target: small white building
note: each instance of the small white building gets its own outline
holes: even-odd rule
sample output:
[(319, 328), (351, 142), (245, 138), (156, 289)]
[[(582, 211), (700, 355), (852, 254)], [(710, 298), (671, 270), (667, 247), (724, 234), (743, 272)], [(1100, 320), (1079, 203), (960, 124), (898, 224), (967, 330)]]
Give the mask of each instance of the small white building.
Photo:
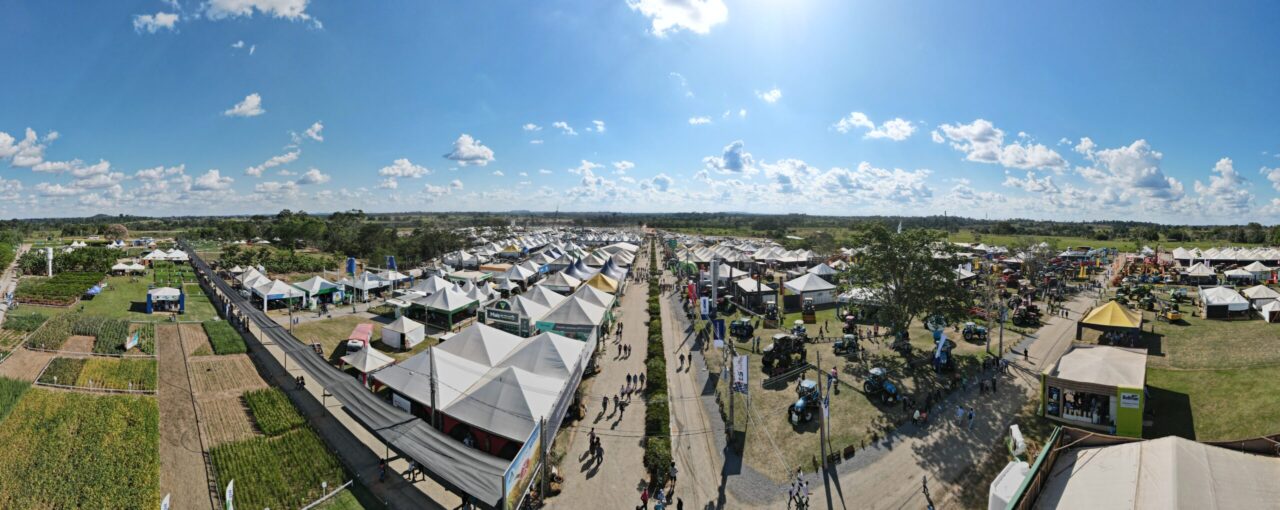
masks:
[(401, 316), (400, 318), (382, 328), (382, 341), (385, 345), (396, 348), (406, 350), (411, 349), (423, 341), (425, 336), (425, 328), (423, 324), (416, 322), (405, 317)]

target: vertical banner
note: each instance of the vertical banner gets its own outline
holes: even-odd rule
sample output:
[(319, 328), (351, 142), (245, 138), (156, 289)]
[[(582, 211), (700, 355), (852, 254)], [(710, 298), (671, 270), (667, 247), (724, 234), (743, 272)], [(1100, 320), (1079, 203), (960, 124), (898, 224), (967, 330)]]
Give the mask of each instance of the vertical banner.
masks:
[(696, 295), (695, 284), (689, 283), (687, 287), (688, 298), (691, 303), (696, 301)]
[(234, 479), (231, 479), (228, 484), (225, 493), (225, 510), (234, 510), (234, 506), (233, 502), (234, 496)]
[(725, 323), (724, 319), (713, 319), (714, 340), (713, 345), (717, 348), (725, 348)]
[(167, 493), (163, 499), (162, 499), (160, 507), (161, 510), (170, 510), (171, 504), (171, 495)]
[(749, 382), (748, 376), (749, 370), (749, 356), (743, 355), (739, 356), (735, 356), (732, 363), (734, 372), (733, 377), (733, 391), (744, 394), (748, 394)]
[(700, 307), (701, 318), (705, 320), (709, 318), (710, 310), (710, 298), (704, 296), (699, 299)]

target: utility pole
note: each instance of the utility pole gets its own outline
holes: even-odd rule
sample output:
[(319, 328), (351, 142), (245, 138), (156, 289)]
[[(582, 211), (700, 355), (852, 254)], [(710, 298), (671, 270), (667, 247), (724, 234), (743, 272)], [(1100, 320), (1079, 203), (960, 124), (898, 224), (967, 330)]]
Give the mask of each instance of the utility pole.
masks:
[[(827, 468), (827, 457), (826, 422), (827, 398), (823, 392), (822, 380), (824, 378), (820, 368), (818, 368), (819, 373), (816, 378), (818, 385), (818, 391), (816, 397), (820, 399), (820, 425), (819, 429), (820, 451), (823, 469)], [(819, 350), (816, 354), (816, 367), (821, 367), (821, 353)]]
[(734, 411), (735, 373), (733, 362), (734, 349), (731, 344), (724, 351), (729, 364), (727, 365), (729, 369), (729, 395), (730, 402), (729, 423), (730, 439), (732, 439), (732, 434), (735, 429)]

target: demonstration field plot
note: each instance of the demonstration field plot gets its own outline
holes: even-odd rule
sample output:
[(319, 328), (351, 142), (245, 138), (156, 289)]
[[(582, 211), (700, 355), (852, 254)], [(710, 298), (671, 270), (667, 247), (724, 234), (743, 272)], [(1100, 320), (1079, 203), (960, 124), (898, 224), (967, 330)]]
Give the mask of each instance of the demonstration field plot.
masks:
[(88, 353), (93, 352), (95, 341), (94, 337), (81, 335), (72, 335), (64, 342), (61, 348), (62, 351), (76, 353)]
[(103, 275), (98, 273), (63, 272), (56, 275), (51, 278), (25, 278), (20, 281), (15, 292), (15, 298), (18, 302), (25, 303), (60, 306), (70, 305), (83, 295), (92, 287), (104, 279)]
[(156, 338), (155, 329), (155, 324), (135, 324), (131, 325), (130, 335), (136, 333), (139, 337), (139, 341), (138, 346), (129, 351), (134, 352), (140, 351), (149, 354), (155, 354), (155, 342)]
[[(204, 329), (201, 324), (179, 324), (178, 327), (181, 331), (183, 345), (186, 350), (185, 355), (190, 356), (200, 354), (207, 355), (211, 355), (212, 351)], [(201, 349), (205, 352), (200, 353)]]
[(242, 337), (228, 322), (221, 320), (212, 320), (203, 322), (203, 328), (215, 354), (221, 355), (240, 354), (247, 352), (247, 347)]
[(234, 478), (237, 507), (247, 508), (300, 508), (322, 496), (321, 482), (327, 482), (329, 487), (335, 487), (343, 483), (346, 477), (343, 469), (316, 434), (308, 428), (299, 428), (275, 437), (259, 437), (212, 447), (210, 453), (219, 487), (224, 487)]
[(41, 372), (56, 354), (19, 348), (10, 353), (0, 365), (0, 376), (30, 382), (34, 382)]
[(37, 388), (27, 391), (0, 425), (0, 472), (9, 476), (0, 476), (0, 508), (153, 508), (159, 500), (158, 413), (154, 399), (148, 397), (91, 395), (73, 392), (43, 390)]
[[(161, 312), (150, 314), (146, 314), (146, 299), (149, 288), (156, 286), (165, 286), (178, 287), (179, 284), (169, 285), (156, 282), (149, 276), (112, 276), (106, 278), (104, 291), (93, 298), (81, 301), (85, 314), (117, 319), (144, 322), (158, 322), (169, 321), (174, 314)], [(185, 295), (185, 313), (175, 315), (179, 321), (201, 321), (213, 318), (218, 315), (198, 284), (181, 285)]]
[(33, 348), (49, 350), (59, 350), (71, 334), (71, 329), (77, 317), (75, 314), (65, 314), (52, 318), (28, 337), (27, 345)]
[(283, 391), (276, 388), (268, 388), (246, 392), (244, 398), (259, 429), (268, 436), (276, 436), (304, 425), (304, 419), (296, 410)]
[(24, 310), (11, 312), (6, 315), (3, 325), (4, 330), (21, 333), (29, 333), (35, 330), (49, 318), (49, 315), (38, 311), (28, 311)]
[(11, 350), (23, 341), (26, 334), (21, 332), (5, 329), (0, 330), (0, 349)]
[(242, 398), (238, 396), (229, 397), (201, 399), (196, 402), (200, 411), (201, 423), (204, 428), (210, 447), (251, 438), (257, 435), (248, 409), (245, 405)]
[(2, 421), (11, 411), (18, 401), (26, 392), (31, 386), (29, 382), (0, 377), (0, 421)]
[(123, 347), (129, 336), (129, 324), (127, 320), (115, 319), (92, 315), (86, 315), (80, 314), (77, 318), (71, 329), (72, 334), (90, 337), (95, 339), (92, 345), (92, 352), (111, 354), (120, 354), (124, 352)]
[(96, 389), (152, 391), (156, 390), (156, 361), (152, 359), (80, 358), (54, 358), (41, 376), (38, 383)]
[(193, 388), (197, 395), (232, 392), (238, 395), (246, 390), (262, 388), (267, 386), (260, 377), (249, 357), (245, 354), (221, 357), (199, 357), (190, 359), (189, 364), (194, 384)]

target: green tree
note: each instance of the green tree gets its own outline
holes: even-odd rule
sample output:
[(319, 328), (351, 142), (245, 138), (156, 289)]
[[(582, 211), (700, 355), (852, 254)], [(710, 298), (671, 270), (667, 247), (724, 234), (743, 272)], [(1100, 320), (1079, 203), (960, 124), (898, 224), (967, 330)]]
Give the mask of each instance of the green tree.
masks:
[(956, 247), (946, 242), (943, 233), (918, 228), (896, 234), (881, 224), (876, 224), (858, 235), (858, 245), (864, 249), (850, 273), (853, 286), (867, 288), (872, 300), (883, 304), (879, 314), (895, 332), (905, 331), (913, 320), (929, 315), (940, 315), (951, 321), (958, 321), (966, 315), (972, 301), (972, 296), (957, 283), (955, 269), (959, 262)]

